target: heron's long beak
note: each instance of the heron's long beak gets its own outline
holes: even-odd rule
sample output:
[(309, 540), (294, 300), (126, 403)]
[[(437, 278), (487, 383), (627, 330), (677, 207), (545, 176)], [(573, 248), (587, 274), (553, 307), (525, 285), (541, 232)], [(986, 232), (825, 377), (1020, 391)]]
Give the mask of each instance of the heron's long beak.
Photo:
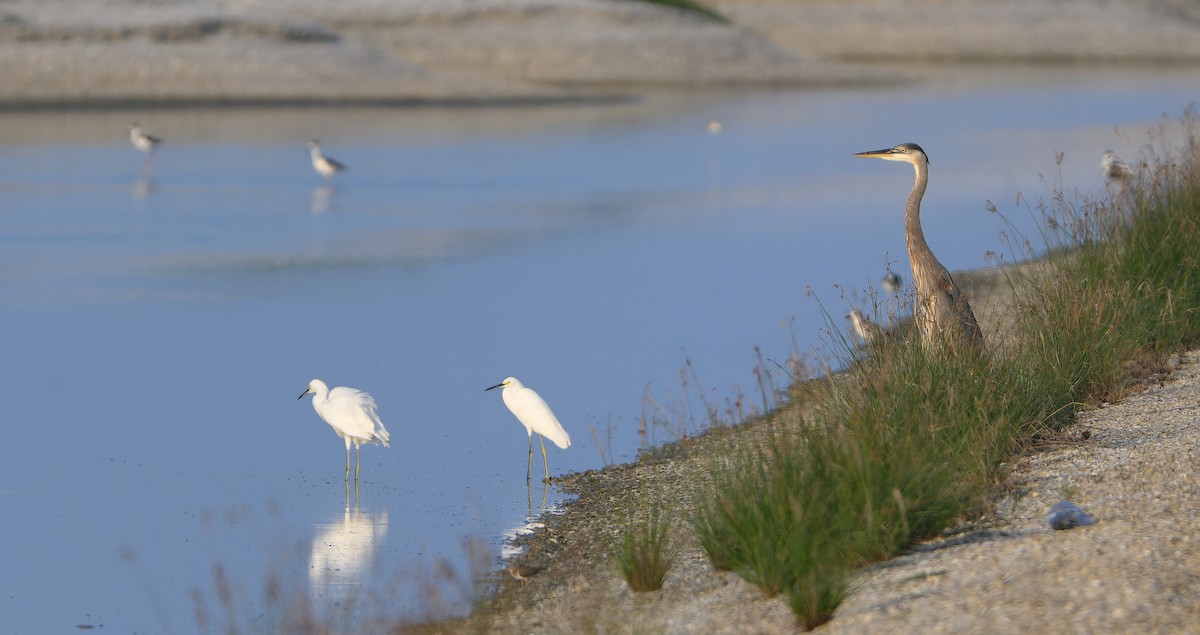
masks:
[(892, 147), (880, 150), (856, 153), (853, 156), (868, 158), (883, 158), (895, 154)]
[(489, 391), (496, 388), (500, 388), (504, 386), (504, 385), (503, 381), (502, 383), (495, 385), (485, 389), (485, 391)]
[(312, 391), (311, 388), (307, 388), (306, 391), (299, 396), (298, 399), (300, 399), (309, 394), (313, 392)]

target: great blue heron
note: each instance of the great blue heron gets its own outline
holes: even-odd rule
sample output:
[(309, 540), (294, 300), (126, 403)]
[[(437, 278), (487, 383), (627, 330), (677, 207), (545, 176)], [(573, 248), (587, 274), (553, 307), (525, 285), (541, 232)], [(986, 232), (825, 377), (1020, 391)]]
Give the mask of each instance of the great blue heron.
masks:
[(886, 334), (882, 326), (872, 321), (858, 309), (852, 309), (848, 316), (856, 333), (865, 343), (870, 344), (882, 339)]
[(905, 230), (907, 247), (911, 263), (916, 294), (915, 318), (926, 345), (935, 345), (945, 342), (961, 347), (983, 350), (983, 335), (969, 304), (947, 270), (934, 255), (926, 241), (919, 218), (921, 201), (928, 183), (928, 157), (919, 145), (911, 143), (904, 143), (891, 148), (859, 153), (855, 156), (911, 163), (915, 171), (915, 182), (905, 207)]
[(312, 163), (314, 170), (323, 176), (328, 182), (334, 174), (347, 170), (346, 165), (324, 154), (321, 149), (319, 143), (316, 139), (312, 139), (307, 144), (309, 149)]

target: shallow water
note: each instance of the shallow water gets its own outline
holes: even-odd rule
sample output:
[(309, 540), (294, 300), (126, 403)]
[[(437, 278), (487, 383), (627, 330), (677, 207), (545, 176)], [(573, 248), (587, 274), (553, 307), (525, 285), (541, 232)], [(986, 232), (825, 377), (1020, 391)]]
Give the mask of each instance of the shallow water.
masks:
[[(605, 106), (336, 110), (0, 114), (0, 301), (5, 316), (0, 377), (7, 389), (6, 438), (0, 461), (1, 631), (56, 632), (87, 623), (118, 632), (195, 631), (192, 589), (202, 590), (211, 625), (224, 623), (213, 564), (230, 580), (232, 611), (242, 624), (262, 626), (301, 599), (342, 625), (431, 608), (430, 592), (414, 592), (445, 557), (465, 576), (465, 537), (480, 535), (494, 556), (506, 531), (526, 524), (525, 513), (562, 501), (552, 486), (527, 489), (520, 469), (528, 444), (497, 393), (482, 390), (513, 374), (545, 396), (573, 438), (569, 451), (548, 447), (551, 473), (588, 469), (634, 456), (643, 409), (677, 424), (679, 408), (703, 409), (695, 388), (723, 405), (741, 389), (756, 403), (755, 345), (782, 384), (778, 361), (821, 344), (825, 320), (810, 288), (839, 323), (849, 307), (836, 284), (862, 305), (890, 262), (908, 280), (901, 215), (913, 174), (908, 166), (856, 160), (850, 154), (914, 140), (924, 146), (933, 161), (923, 215), (929, 242), (951, 270), (983, 266), (985, 251), (1008, 251), (997, 235), (1004, 225), (984, 208), (990, 199), (1032, 237), (1038, 231), (1014, 196), (1045, 194), (1039, 175), (1056, 178), (1055, 152), (1067, 154), (1061, 170), (1067, 187), (1099, 191), (1099, 158), (1106, 147), (1134, 160), (1149, 125), (1195, 101), (1200, 72), (1136, 68), (1017, 71), (982, 66), (909, 88), (680, 94)], [(392, 448), (365, 447), (359, 492), (343, 489), (343, 445), (299, 395), (312, 377), (373, 392), (392, 437)], [(304, 142), (312, 136), (352, 169), (327, 188), (310, 169)], [(145, 177), (124, 129), (134, 119), (167, 140)], [(279, 575), (285, 600), (262, 598), (268, 575)], [(691, 398), (682, 403), (679, 372), (692, 359)], [(704, 133), (711, 118), (725, 124), (721, 135)], [(659, 443), (672, 434), (660, 426), (649, 433)]]

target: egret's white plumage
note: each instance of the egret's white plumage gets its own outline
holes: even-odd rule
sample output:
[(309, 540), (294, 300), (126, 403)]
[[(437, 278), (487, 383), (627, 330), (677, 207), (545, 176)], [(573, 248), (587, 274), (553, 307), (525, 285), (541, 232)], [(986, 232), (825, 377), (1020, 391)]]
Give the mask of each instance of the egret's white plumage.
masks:
[(560, 448), (565, 449), (570, 446), (570, 438), (550, 408), (538, 393), (524, 385), (514, 377), (508, 377), (500, 383), (484, 390), (502, 388), (502, 398), (505, 404), (527, 431), (529, 438), (529, 461), (527, 465), (527, 481), (530, 477), (532, 457), (532, 434), (538, 432), (545, 466), (545, 480), (549, 482), (548, 462), (543, 437), (548, 438)]
[(358, 455), (360, 446), (367, 443), (381, 444), (388, 448), (390, 436), (376, 412), (377, 406), (372, 396), (365, 392), (353, 388), (343, 387), (328, 388), (322, 380), (313, 379), (299, 398), (313, 394), (312, 405), (319, 416), (345, 441), (347, 457), (346, 477), (348, 481), (350, 466), (350, 448), (352, 443), (355, 447), (356, 455), (355, 477), (357, 481), (360, 464)]
[(323, 153), (317, 140), (313, 139), (307, 143), (310, 153), (312, 164), (314, 169), (328, 180), (332, 175), (346, 170), (347, 166)]

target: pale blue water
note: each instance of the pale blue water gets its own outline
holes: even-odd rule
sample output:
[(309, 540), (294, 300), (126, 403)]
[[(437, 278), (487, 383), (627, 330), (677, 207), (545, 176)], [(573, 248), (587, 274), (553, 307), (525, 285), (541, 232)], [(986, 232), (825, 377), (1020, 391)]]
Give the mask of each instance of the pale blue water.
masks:
[[(542, 505), (542, 486), (525, 489), (525, 432), (488, 387), (513, 374), (540, 392), (554, 408), (575, 442), (567, 452), (548, 447), (552, 473), (601, 467), (611, 451), (588, 432), (595, 427), (619, 461), (633, 457), (647, 385), (661, 404), (677, 402), (685, 354), (705, 389), (729, 399), (738, 385), (756, 402), (754, 346), (776, 361), (820, 345), (825, 319), (805, 289), (813, 289), (838, 322), (848, 308), (835, 283), (862, 302), (891, 259), (907, 281), (901, 215), (913, 174), (907, 166), (855, 159), (850, 154), (915, 140), (930, 153), (933, 168), (923, 216), (930, 244), (952, 270), (984, 266), (983, 252), (1000, 249), (1000, 220), (984, 210), (990, 199), (1034, 236), (1036, 231), (1014, 195), (1045, 193), (1038, 175), (1053, 177), (1059, 150), (1068, 186), (1098, 191), (1100, 152), (1109, 147), (1131, 160), (1145, 139), (1140, 128), (1195, 101), (1200, 72), (1139, 69), (1009, 71), (985, 67), (909, 88), (683, 94), (608, 106), (346, 110), (0, 114), (0, 381), (5, 388), (4, 444), (0, 454), (0, 632), (64, 632), (79, 624), (104, 625), (105, 632), (198, 631), (190, 592), (202, 590), (217, 631), (223, 623), (211, 572), (219, 562), (233, 582), (238, 620), (265, 628), (272, 615), (261, 598), (268, 569), (283, 576), (285, 591), (314, 603), (352, 605), (342, 624), (410, 610), (411, 584), (443, 557), (464, 569), (463, 538), (479, 535), (495, 554), (505, 533)], [(392, 435), (392, 448), (365, 447), (357, 505), (342, 489), (343, 446), (300, 395), (312, 377), (370, 391)], [(351, 169), (327, 191), (309, 166), (304, 141), (313, 136)], [(134, 119), (167, 139), (146, 180), (124, 130)], [(704, 133), (710, 118), (725, 124), (721, 136)], [(551, 486), (546, 505), (562, 500)]]

